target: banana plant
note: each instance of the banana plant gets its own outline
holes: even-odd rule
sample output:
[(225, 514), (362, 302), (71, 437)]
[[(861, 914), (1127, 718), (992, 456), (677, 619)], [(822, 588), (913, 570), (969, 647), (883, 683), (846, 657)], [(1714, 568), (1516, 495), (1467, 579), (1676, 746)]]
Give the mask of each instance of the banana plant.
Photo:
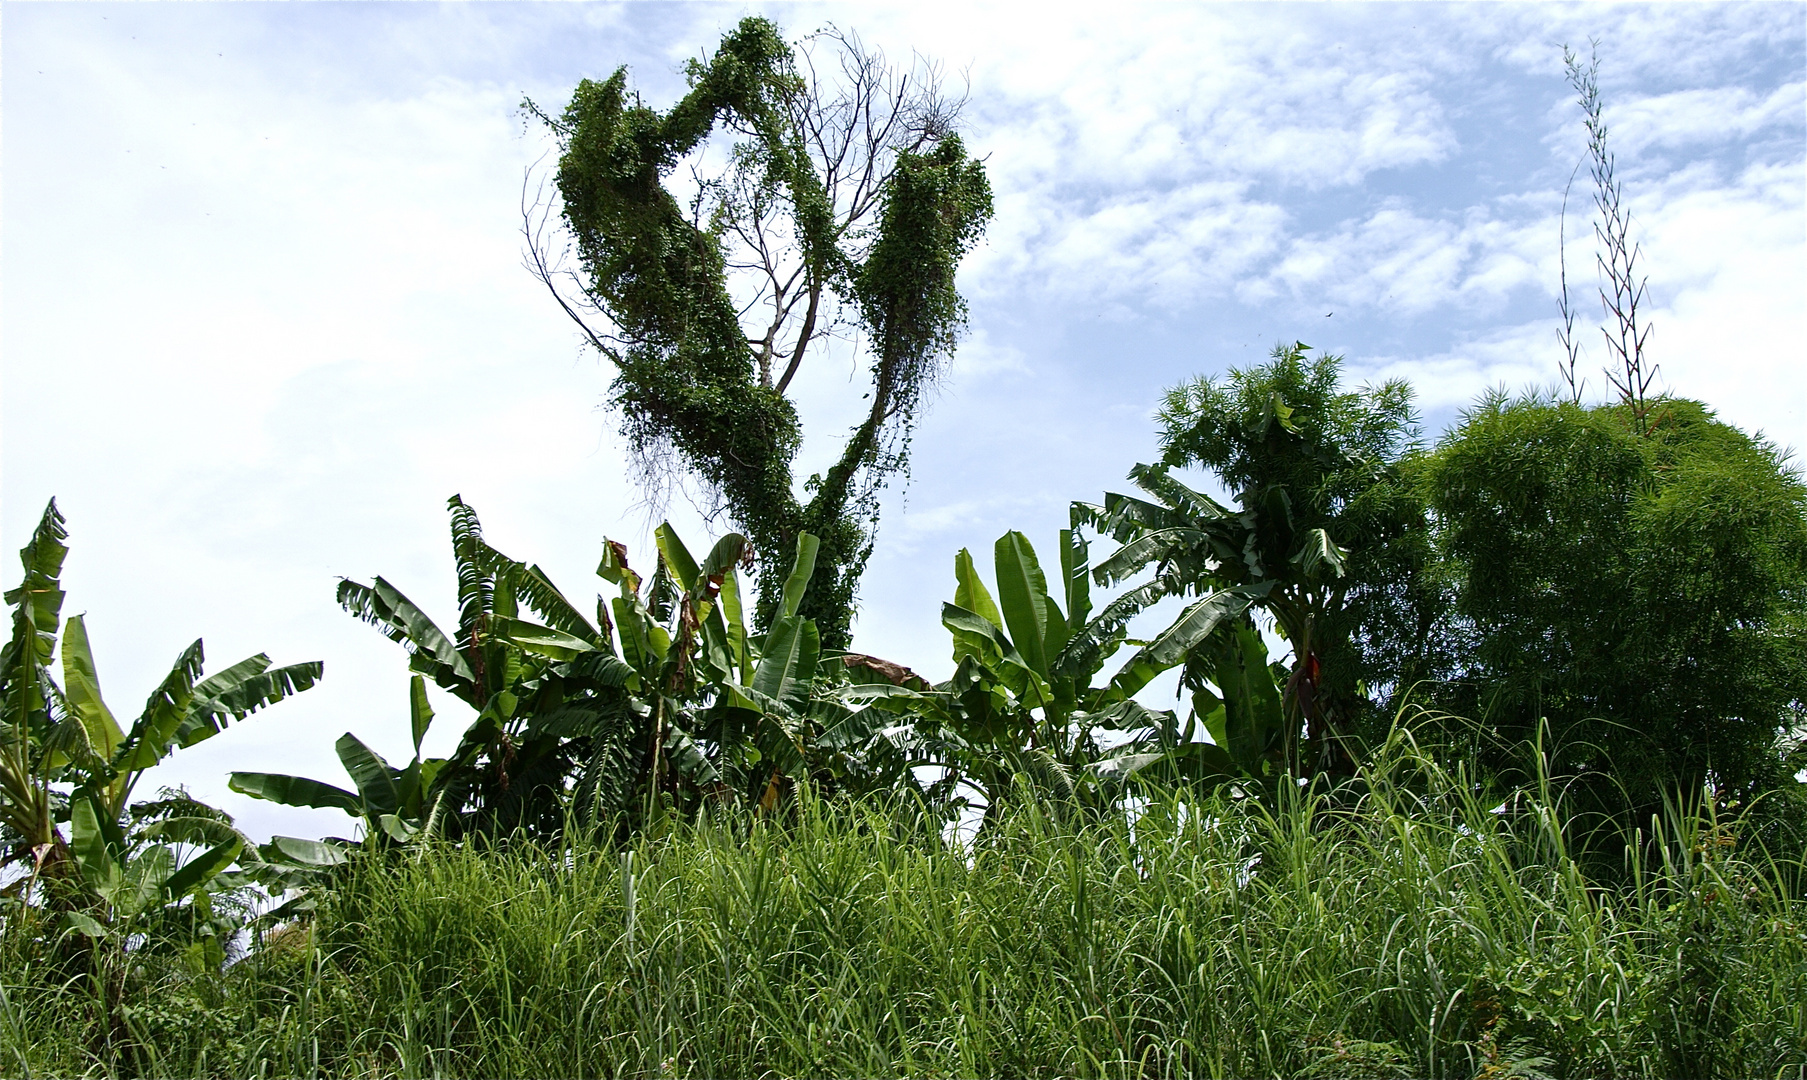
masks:
[[(643, 597), (639, 578), (626, 564), (624, 546), (609, 542), (599, 574), (619, 585), (622, 594), (613, 601), (626, 660), (640, 674), (640, 687), (653, 687), (653, 788), (663, 783), (663, 761), (697, 789), (772, 809), (792, 782), (806, 771), (812, 735), (819, 727), (821, 703), (812, 692), (823, 658), (817, 625), (798, 613), (814, 570), (820, 540), (809, 533), (799, 534), (797, 551), (780, 589), (780, 604), (764, 634), (750, 633), (736, 569), (749, 548), (739, 533), (722, 538), (699, 565), (667, 524), (656, 530), (660, 564)], [(659, 597), (670, 594), (668, 612)]]
[[(1168, 596), (1192, 599), (1170, 631), (1169, 646), (1160, 657), (1184, 662), (1183, 684), (1195, 693), (1194, 717), (1209, 729), (1219, 721), (1242, 733), (1232, 743), (1219, 739), (1246, 774), (1269, 777), (1300, 770), (1299, 729), (1309, 725), (1322, 754), (1333, 752), (1318, 721), (1319, 659), (1313, 632), (1343, 600), (1348, 555), (1322, 527), (1297, 528), (1288, 491), (1280, 485), (1243, 493), (1243, 509), (1233, 510), (1175, 479), (1166, 466), (1136, 465), (1128, 475), (1151, 499), (1108, 493), (1102, 504), (1073, 503), (1074, 528), (1090, 526), (1121, 545), (1092, 570), (1098, 585), (1120, 585), (1148, 570), (1152, 576), (1119, 596), (1093, 629), (1079, 635), (1070, 647), (1076, 655), (1099, 647), (1130, 618)], [(1270, 716), (1264, 692), (1248, 698), (1248, 686), (1272, 682), (1265, 651), (1249, 613), (1259, 609), (1293, 647), (1295, 664), (1279, 676), (1285, 684), (1280, 699), (1283, 716)], [(1291, 416), (1277, 396), (1271, 403), (1273, 427), (1287, 431)]]
[(952, 637), (956, 671), (949, 681), (926, 690), (872, 678), (843, 689), (846, 701), (906, 715), (911, 721), (885, 729), (877, 737), (914, 766), (939, 765), (945, 772), (930, 794), (958, 802), (961, 787), (974, 790), (992, 813), (1022, 784), (1098, 807), (1120, 797), (1127, 779), (1146, 770), (1202, 780), (1236, 775), (1235, 764), (1221, 747), (1196, 740), (1171, 712), (1146, 709), (1133, 698), (1156, 675), (1183, 662), (1202, 643), (1220, 635), (1242, 617), (1253, 595), (1237, 593), (1188, 612), (1154, 639), (1143, 644), (1107, 681), (1093, 685), (1106, 663), (1125, 643), (1126, 607), (1115, 603), (1093, 617), (1088, 544), (1077, 529), (1061, 531), (1059, 594), (1052, 592), (1032, 545), (1021, 532), (1008, 532), (994, 545), (995, 599), (966, 549), (955, 557), (955, 601), (943, 605), (942, 620)]
[[(67, 553), (65, 523), (52, 500), (22, 555), (26, 580), (4, 597), (13, 608), (13, 634), (0, 657), (0, 708), (0, 817), (14, 841), (5, 861), (31, 861), (33, 883), (43, 880), (46, 898), (84, 932), (138, 925), (198, 896), (247, 851), (245, 841), (219, 812), (184, 798), (181, 802), (191, 813), (151, 815), (154, 827), (134, 828), (132, 823), (150, 812), (128, 802), (143, 774), (176, 751), (212, 738), (233, 722), (315, 684), (323, 672), (320, 662), (274, 667), (263, 653), (203, 678), (203, 646), (198, 639), (185, 650), (128, 729), (122, 728), (104, 700), (83, 617), (61, 621), (60, 569)], [(51, 660), (60, 651), (62, 683), (51, 673)]]
[[(460, 614), (456, 631), (448, 634), (386, 579), (340, 583), (340, 604), (408, 650), (411, 670), (410, 717), (416, 757), (396, 769), (350, 732), (336, 746), (356, 790), (282, 774), (240, 772), (231, 781), (235, 791), (291, 805), (338, 808), (362, 822), (366, 842), (389, 846), (480, 829), (502, 834), (519, 828), (548, 835), (563, 827), (569, 807), (594, 825), (633, 828), (669, 807), (691, 807), (706, 795), (737, 797), (746, 762), (765, 758), (792, 763), (802, 731), (795, 721), (816, 667), (815, 626), (794, 614), (810, 575), (806, 558), (787, 580), (784, 614), (763, 637), (747, 633), (734, 567), (744, 559), (748, 542), (737, 533), (721, 538), (699, 563), (667, 523), (657, 530), (659, 561), (645, 579), (629, 565), (625, 545), (606, 539), (598, 573), (619, 595), (597, 604), (593, 623), (537, 567), (506, 557), (484, 542), (476, 513), (455, 495), (450, 501)], [(449, 758), (423, 760), (419, 746), (433, 718), (424, 687), (428, 678), (476, 712)], [(268, 861), (325, 870), (344, 857), (343, 845), (276, 838)]]
[(73, 862), (88, 890), (88, 904), (62, 912), (65, 924), (99, 944), (110, 944), (118, 954), (135, 938), (139, 950), (181, 954), (191, 971), (220, 970), (232, 940), (256, 903), (255, 885), (267, 879), (258, 849), (235, 826), (230, 815), (191, 798), (185, 791), (165, 789), (158, 800), (132, 805), (127, 820), (114, 827), (94, 815), (91, 802), (76, 802), (71, 815)]
[[(341, 810), (363, 824), (365, 836), (384, 843), (407, 844), (433, 829), (435, 812), (444, 805), (444, 791), (434, 794), (434, 780), (447, 763), (447, 758), (422, 759), (421, 744), (434, 716), (422, 676), (416, 674), (410, 679), (409, 709), (414, 755), (408, 766), (398, 770), (351, 732), (341, 736), (334, 747), (356, 791), (308, 778), (261, 772), (233, 772), (228, 783), (233, 791), (290, 806)], [(269, 864), (308, 870), (329, 868), (346, 862), (342, 849), (353, 846), (353, 841), (331, 837), (324, 845), (289, 837), (275, 837), (262, 853)]]
[[(395, 768), (353, 733), (342, 735), (335, 747), (356, 791), (303, 777), (259, 772), (234, 772), (230, 785), (241, 793), (289, 805), (336, 808), (363, 822), (365, 840), (380, 845), (403, 844), (432, 835), (458, 836), (471, 830), (553, 832), (563, 825), (567, 778), (595, 744), (617, 742), (636, 724), (629, 686), (636, 673), (620, 660), (609, 638), (562, 594), (539, 567), (508, 558), (485, 542), (477, 514), (456, 495), (448, 501), (458, 586), (459, 624), (449, 635), (393, 584), (379, 576), (369, 584), (343, 579), (336, 594), (342, 607), (407, 650), (410, 670), (409, 719), (415, 754), (407, 766)], [(455, 751), (445, 759), (421, 757), (421, 744), (435, 716), (425, 693), (428, 678), (474, 711)], [(276, 838), (271, 858), (320, 870), (342, 861), (344, 852), (297, 838)], [(598, 608), (599, 621), (607, 628), (606, 609)]]

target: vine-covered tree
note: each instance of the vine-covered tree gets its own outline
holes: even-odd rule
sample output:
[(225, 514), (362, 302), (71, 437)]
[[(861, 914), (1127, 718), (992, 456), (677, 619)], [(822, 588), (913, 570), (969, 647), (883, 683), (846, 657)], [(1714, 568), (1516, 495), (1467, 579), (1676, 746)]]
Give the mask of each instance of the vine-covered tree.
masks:
[[(561, 151), (555, 185), (578, 264), (568, 268), (548, 241), (549, 204), (539, 200), (525, 208), (530, 267), (616, 371), (610, 396), (645, 480), (658, 481), (679, 465), (699, 480), (749, 539), (764, 568), (781, 568), (802, 532), (821, 538), (815, 581), (804, 604), (828, 647), (847, 646), (856, 585), (872, 549), (881, 487), (907, 465), (908, 442), (924, 396), (952, 352), (966, 311), (953, 281), (959, 262), (981, 235), (993, 209), (986, 173), (953, 131), (960, 104), (943, 98), (933, 67), (897, 71), (849, 34), (825, 30), (792, 49), (770, 21), (750, 17), (724, 38), (713, 57), (689, 62), (689, 94), (661, 113), (630, 90), (625, 66), (603, 82), (584, 80), (558, 116), (526, 105), (554, 134)], [(792, 469), (803, 435), (791, 392), (807, 358), (836, 336), (860, 341), (871, 360), (864, 415), (832, 466), (798, 486)], [(760, 573), (758, 613), (763, 624), (779, 606), (782, 572)], [(698, 162), (718, 128), (732, 143), (720, 170), (707, 174)], [(688, 157), (693, 185), (682, 201), (665, 182)], [(818, 71), (817, 56), (835, 61), (838, 79)]]

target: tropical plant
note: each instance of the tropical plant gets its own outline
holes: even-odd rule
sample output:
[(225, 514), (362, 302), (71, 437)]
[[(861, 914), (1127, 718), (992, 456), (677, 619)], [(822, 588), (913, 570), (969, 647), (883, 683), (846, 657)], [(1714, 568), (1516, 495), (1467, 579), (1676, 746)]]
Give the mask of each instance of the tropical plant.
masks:
[[(571, 811), (591, 825), (632, 830), (674, 809), (693, 810), (709, 795), (771, 803), (785, 776), (796, 776), (819, 644), (814, 623), (798, 616), (816, 549), (815, 538), (804, 534), (776, 616), (765, 635), (748, 633), (735, 568), (747, 552), (745, 537), (732, 533), (718, 541), (699, 564), (667, 524), (656, 529), (659, 560), (647, 579), (631, 568), (624, 545), (607, 539), (597, 573), (620, 593), (597, 606), (595, 623), (580, 613), (539, 568), (509, 558), (486, 544), (476, 513), (455, 495), (449, 502), (461, 608), (457, 632), (449, 636), (386, 579), (340, 584), (340, 604), (408, 649), (412, 671), (409, 706), (415, 757), (397, 769), (350, 732), (335, 747), (356, 790), (283, 774), (238, 772), (230, 780), (235, 791), (290, 805), (340, 809), (363, 822), (366, 841), (384, 846), (471, 832), (557, 834)], [(425, 692), (427, 677), (477, 711), (451, 757), (422, 759), (420, 747), (434, 716)], [(291, 846), (265, 855), (315, 867), (334, 865), (343, 856), (292, 838), (277, 838)], [(756, 786), (750, 770), (763, 760), (771, 766)], [(543, 621), (523, 619), (523, 607)]]
[[(660, 805), (684, 803), (680, 786), (689, 787), (688, 810), (704, 795), (771, 808), (787, 780), (802, 773), (812, 686), (822, 652), (817, 624), (799, 614), (818, 552), (818, 538), (803, 533), (781, 592), (780, 605), (765, 634), (749, 631), (735, 568), (748, 553), (746, 538), (736, 533), (722, 538), (698, 564), (667, 523), (655, 531), (660, 559), (651, 581), (645, 583), (627, 564), (624, 545), (609, 540), (598, 573), (619, 586), (622, 595), (611, 600), (626, 662), (633, 668), (652, 727), (648, 790), (663, 794)], [(600, 773), (586, 782), (585, 799), (598, 799), (606, 779)]]
[[(1368, 693), (1407, 688), (1429, 668), (1426, 648), (1437, 622), (1437, 595), (1420, 571), (1430, 558), (1422, 503), (1400, 473), (1400, 464), (1417, 444), (1409, 390), (1402, 381), (1356, 392), (1338, 392), (1341, 357), (1323, 354), (1311, 360), (1303, 343), (1277, 347), (1269, 364), (1181, 385), (1169, 392), (1161, 413), (1163, 458), (1158, 465), (1137, 465), (1128, 475), (1150, 498), (1109, 493), (1102, 504), (1074, 503), (1074, 526), (1093, 528), (1122, 545), (1093, 569), (1099, 585), (1123, 584), (1152, 569), (1152, 577), (1119, 596), (1101, 627), (1116, 626), (1165, 597), (1196, 597), (1174, 625), (1211, 633), (1176, 633), (1168, 640), (1185, 642), (1185, 669), (1182, 683), (1195, 691), (1194, 712), (1247, 767), (1260, 762), (1257, 775), (1347, 773), (1352, 764), (1346, 739), (1350, 725), (1366, 710)], [(1294, 654), (1285, 676), (1284, 719), (1276, 723), (1258, 689), (1268, 660), (1252, 612), (1268, 617)], [(1235, 493), (1236, 510), (1181, 482), (1173, 470), (1202, 465)]]
[[(29, 903), (36, 894), (83, 934), (120, 943), (137, 934), (149, 934), (154, 945), (162, 931), (185, 925), (187, 944), (203, 947), (217, 967), (226, 933), (211, 916), (212, 896), (248, 883), (223, 874), (235, 862), (256, 864), (258, 857), (226, 814), (172, 791), (153, 803), (128, 804), (142, 775), (174, 752), (218, 735), (230, 723), (313, 685), (323, 672), (320, 662), (274, 667), (263, 653), (204, 678), (201, 640), (186, 648), (129, 729), (122, 729), (102, 696), (83, 616), (61, 621), (60, 571), (67, 552), (67, 531), (53, 499), (21, 555), (26, 579), (4, 597), (14, 608), (12, 635), (0, 657), (0, 700), (5, 707), (0, 764), (0, 817), (10, 835), (5, 860), (32, 865), (19, 897)], [(59, 648), (63, 678), (60, 685), (49, 667)]]
[[(563, 270), (542, 235), (549, 208), (541, 203), (527, 212), (531, 267), (617, 372), (611, 399), (648, 481), (664, 479), (672, 456), (719, 497), (768, 570), (759, 576), (758, 625), (768, 631), (782, 604), (782, 568), (804, 531), (820, 537), (816, 583), (802, 609), (830, 648), (847, 647), (857, 582), (871, 549), (881, 487), (906, 466), (909, 438), (924, 396), (953, 350), (966, 310), (953, 282), (959, 261), (980, 237), (993, 208), (985, 172), (952, 131), (959, 107), (941, 97), (934, 69), (897, 73), (852, 37), (829, 29), (806, 40), (801, 59), (769, 21), (751, 16), (725, 37), (711, 59), (688, 64), (689, 95), (661, 114), (629, 91), (625, 67), (601, 83), (584, 80), (557, 117), (525, 103), (555, 136), (561, 149), (556, 182), (564, 222), (575, 242), (581, 270)], [(804, 483), (810, 500), (797, 499), (792, 468), (803, 435), (789, 392), (810, 348), (854, 330), (873, 356), (864, 417), (831, 467)], [(719, 124), (739, 136), (721, 173), (697, 176), (696, 196), (687, 208), (663, 185), (663, 177), (706, 142)], [(835, 53), (844, 80), (836, 87), (814, 65), (818, 45)]]
[[(627, 685), (633, 674), (598, 630), (550, 582), (542, 570), (502, 555), (484, 541), (477, 514), (456, 495), (449, 501), (452, 543), (458, 578), (459, 623), (450, 636), (404, 594), (380, 576), (368, 585), (346, 579), (337, 590), (341, 606), (408, 650), (410, 667), (409, 720), (416, 756), (399, 770), (349, 732), (335, 746), (357, 791), (282, 774), (235, 772), (231, 785), (242, 793), (291, 805), (339, 809), (364, 821), (366, 837), (377, 843), (408, 842), (422, 831), (458, 836), (473, 829), (506, 833), (518, 828), (550, 833), (563, 826), (565, 781), (589, 742), (616, 734), (632, 710)], [(426, 695), (426, 677), (477, 712), (449, 759), (421, 759), (420, 747), (434, 717)], [(522, 618), (524, 607), (544, 621), (538, 623)]]
[(1597, 799), (1595, 808), (1632, 812), (1640, 823), (1662, 808), (1665, 792), (1692, 801), (1709, 781), (1727, 798), (1791, 786), (1775, 736), (1798, 727), (1807, 695), (1807, 486), (1775, 447), (1718, 420), (1704, 404), (1680, 399), (1653, 399), (1645, 411), (1624, 401), (1591, 408), (1539, 396), (1511, 398), (1501, 393), (1485, 397), (1424, 461), (1422, 479), (1457, 592), (1454, 606), (1475, 642), (1446, 695), (1451, 705), (1466, 705), (1494, 738), (1488, 757), (1497, 767), (1516, 763), (1547, 719), (1556, 767)]
[[(415, 754), (407, 767), (396, 769), (352, 733), (345, 733), (335, 744), (336, 753), (353, 782), (355, 792), (306, 777), (258, 772), (232, 772), (228, 785), (236, 792), (290, 806), (339, 809), (361, 822), (364, 842), (386, 846), (407, 844), (436, 828), (435, 813), (444, 805), (443, 792), (434, 788), (434, 781), (448, 759), (421, 759), (421, 743), (433, 717), (422, 676), (411, 677), (409, 707)], [(330, 872), (348, 862), (347, 850), (361, 841), (335, 837), (320, 841), (278, 835), (260, 849), (265, 884), (284, 890), (319, 884), (330, 877)], [(300, 896), (273, 912), (282, 915), (312, 906), (312, 897)]]
[(1118, 803), (1133, 776), (1207, 780), (1238, 775), (1236, 764), (1219, 746), (1197, 740), (1191, 726), (1181, 729), (1173, 712), (1145, 709), (1133, 696), (1241, 610), (1233, 602), (1183, 619), (1140, 647), (1109, 680), (1094, 686), (1094, 678), (1125, 642), (1126, 606), (1114, 603), (1093, 617), (1088, 544), (1075, 529), (1060, 533), (1060, 575), (1053, 593), (1032, 545), (1021, 532), (1008, 532), (994, 544), (996, 598), (979, 575), (969, 550), (955, 556), (956, 600), (943, 604), (942, 623), (952, 634), (955, 674), (936, 687), (879, 673), (856, 679), (838, 691), (845, 702), (908, 717), (906, 724), (848, 726), (873, 733), (864, 753), (896, 761), (898, 776), (926, 766), (941, 770), (927, 790), (932, 801), (948, 807), (982, 803), (989, 821), (1020, 796), (1097, 811)]
[(124, 821), (109, 823), (96, 818), (87, 802), (77, 802), (72, 809), (72, 860), (87, 890), (84, 904), (61, 912), (66, 924), (106, 949), (115, 962), (131, 947), (137, 953), (179, 952), (192, 971), (218, 971), (226, 961), (235, 937), (260, 903), (255, 885), (276, 879), (256, 846), (237, 827), (229, 814), (195, 800), (182, 789), (164, 789), (157, 800), (132, 804)]

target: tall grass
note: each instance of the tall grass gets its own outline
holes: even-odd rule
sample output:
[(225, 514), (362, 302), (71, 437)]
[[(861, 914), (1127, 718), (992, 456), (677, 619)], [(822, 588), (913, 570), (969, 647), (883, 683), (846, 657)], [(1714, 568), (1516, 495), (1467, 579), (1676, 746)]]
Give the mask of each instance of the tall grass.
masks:
[(35, 1074), (437, 1075), (1612, 1076), (1802, 1076), (1807, 1055), (1807, 906), (1784, 885), (1793, 878), (1706, 811), (1643, 841), (1622, 886), (1592, 886), (1569, 856), (1559, 804), (1546, 790), (1500, 805), (1399, 739), (1357, 790), (1301, 793), (1273, 812), (1254, 800), (1152, 797), (1136, 818), (1073, 823), (1036, 806), (1019, 806), (971, 846), (951, 842), (912, 811), (805, 801), (789, 821), (707, 822), (644, 838), (626, 852), (575, 843), (562, 848), (433, 849), (405, 862), (364, 864), (327, 896), (312, 929), (282, 934), (218, 977), (144, 966), (125, 1033), (111, 1035), (81, 982), (49, 979), (10, 932), (3, 961), (0, 1072)]

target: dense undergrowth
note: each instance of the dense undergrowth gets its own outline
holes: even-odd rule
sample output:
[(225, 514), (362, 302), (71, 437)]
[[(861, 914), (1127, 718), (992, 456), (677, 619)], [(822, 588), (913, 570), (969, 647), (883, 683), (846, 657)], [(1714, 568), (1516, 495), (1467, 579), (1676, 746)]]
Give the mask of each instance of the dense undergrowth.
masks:
[(1061, 821), (1057, 807), (1027, 802), (976, 837), (956, 841), (911, 808), (801, 800), (789, 819), (709, 820), (646, 833), (625, 850), (593, 845), (423, 848), (409, 855), (355, 860), (314, 920), (273, 933), (223, 973), (196, 973), (173, 958), (137, 956), (126, 973), (128, 1005), (109, 1019), (78, 949), (59, 960), (16, 931), (4, 939), (1, 1071), (16, 1075), (638, 1075), (1801, 1076), (1807, 1056), (1807, 915), (1796, 866), (1773, 861), (1710, 807), (1642, 843), (1618, 884), (1591, 884), (1570, 854), (1576, 838), (1553, 788), (1487, 796), (1399, 738), (1354, 785), (1300, 796), (1274, 813), (1254, 798), (1189, 802), (1153, 793), (1132, 817)]

